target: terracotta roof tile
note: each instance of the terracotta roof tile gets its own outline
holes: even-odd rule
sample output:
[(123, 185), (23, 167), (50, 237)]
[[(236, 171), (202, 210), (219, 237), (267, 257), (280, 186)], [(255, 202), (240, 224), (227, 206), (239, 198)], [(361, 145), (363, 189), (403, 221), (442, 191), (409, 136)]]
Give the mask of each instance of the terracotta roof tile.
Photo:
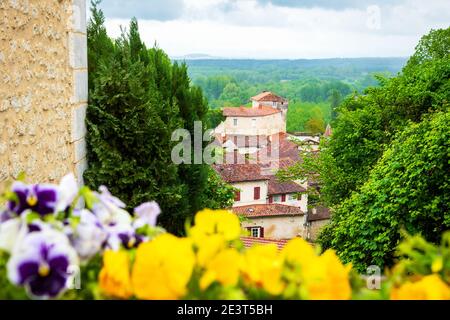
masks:
[(287, 100), (269, 91), (265, 91), (251, 98), (252, 101), (256, 101), (258, 102), (265, 101), (282, 102), (286, 102)]
[(331, 218), (330, 209), (322, 206), (319, 206), (308, 210), (307, 221), (312, 221), (327, 220)]
[(249, 181), (268, 180), (270, 176), (266, 175), (262, 175), (260, 166), (257, 164), (217, 164), (212, 166), (221, 176), (225, 181), (230, 183), (234, 182)]
[(294, 182), (286, 181), (288, 182), (280, 182), (276, 176), (271, 176), (268, 185), (268, 195), (284, 194), (293, 193), (306, 192), (305, 188)]
[(250, 205), (235, 207), (232, 208), (232, 211), (239, 215), (242, 215), (249, 218), (255, 217), (274, 216), (291, 216), (304, 215), (304, 212), (298, 207), (280, 204), (257, 204), (255, 205)]
[(250, 237), (242, 237), (240, 238), (245, 248), (249, 248), (256, 244), (261, 245), (270, 244), (274, 244), (278, 246), (276, 247), (280, 250), (285, 246), (288, 241), (289, 240), (279, 239), (260, 238)]
[(223, 116), (228, 117), (250, 117), (267, 116), (282, 112), (279, 110), (271, 107), (265, 106), (260, 106), (256, 108), (250, 108), (242, 106), (240, 107), (224, 107), (223, 110)]
[[(298, 144), (295, 143), (289, 140), (287, 134), (281, 132), (280, 134), (272, 136), (272, 140), (266, 147), (259, 150), (258, 153), (258, 159), (263, 159), (263, 162), (272, 161), (271, 157), (278, 158), (273, 161), (279, 161), (281, 167), (284, 163), (283, 169), (285, 166), (289, 166), (300, 160), (300, 153)], [(275, 154), (271, 155), (272, 147), (275, 151)]]

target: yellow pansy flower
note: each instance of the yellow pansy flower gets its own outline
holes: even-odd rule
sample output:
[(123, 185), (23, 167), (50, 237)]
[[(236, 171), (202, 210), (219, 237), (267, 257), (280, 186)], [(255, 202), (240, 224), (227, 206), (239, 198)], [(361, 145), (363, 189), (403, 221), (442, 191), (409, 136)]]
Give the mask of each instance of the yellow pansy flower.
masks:
[(437, 273), (441, 271), (443, 267), (443, 260), (442, 256), (439, 256), (434, 259), (434, 260), (431, 267), (433, 273)]
[(197, 262), (199, 266), (203, 267), (216, 255), (222, 250), (226, 248), (226, 243), (222, 235), (202, 236), (197, 237), (198, 241), (196, 246), (197, 250), (196, 254), (197, 258)]
[(225, 241), (229, 241), (238, 239), (241, 233), (239, 218), (231, 212), (226, 210), (214, 210), (206, 209), (197, 213), (194, 220), (195, 224), (190, 230), (189, 233), (192, 238), (196, 243), (200, 243), (204, 238), (206, 236), (217, 234), (222, 235)]
[(284, 288), (284, 284), (281, 278), (281, 275), (283, 264), (282, 260), (278, 252), (277, 246), (273, 244), (267, 245), (257, 245), (250, 248), (245, 252), (244, 259), (244, 266), (243, 271), (244, 277), (249, 283), (263, 288), (264, 290), (273, 295), (280, 295)]
[(287, 243), (283, 249), (281, 253), (282, 257), (289, 263), (295, 264), (306, 265), (311, 261), (309, 260), (315, 259), (317, 256), (313, 247), (308, 242), (301, 238), (294, 238)]
[(450, 287), (444, 282), (441, 279), (438, 275), (434, 274), (423, 277), (421, 280), (414, 282), (407, 282), (398, 288), (394, 288), (392, 289), (390, 298), (393, 300), (450, 300)]
[(178, 238), (169, 234), (162, 234), (150, 242), (144, 243), (139, 246), (136, 252), (136, 258), (133, 269), (132, 276), (132, 281), (135, 294), (139, 299), (176, 299), (181, 297), (186, 294), (186, 287), (191, 277), (195, 262), (195, 256), (192, 247), (192, 243), (189, 239), (183, 238)]
[(207, 289), (212, 282), (217, 281), (221, 284), (225, 286), (235, 286), (238, 282), (240, 273), (241, 263), (241, 257), (238, 251), (233, 248), (229, 248), (219, 253), (208, 262), (206, 266), (206, 270), (200, 281), (200, 288), (203, 290)]
[(333, 250), (327, 250), (323, 255), (310, 259), (308, 264), (303, 265), (301, 271), (304, 288), (308, 299), (319, 300), (345, 300), (351, 298), (351, 288), (349, 278), (349, 273), (351, 269), (351, 265), (347, 266), (343, 265)]
[(99, 275), (99, 284), (103, 293), (109, 296), (124, 299), (130, 298), (133, 294), (130, 276), (130, 264), (128, 252), (124, 251), (118, 251), (106, 250), (103, 255), (103, 266)]

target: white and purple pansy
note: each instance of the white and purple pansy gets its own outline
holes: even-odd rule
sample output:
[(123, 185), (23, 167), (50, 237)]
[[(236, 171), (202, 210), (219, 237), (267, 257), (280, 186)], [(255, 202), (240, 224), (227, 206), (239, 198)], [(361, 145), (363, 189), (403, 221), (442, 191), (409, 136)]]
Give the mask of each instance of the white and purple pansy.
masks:
[(105, 225), (116, 224), (131, 224), (132, 218), (130, 214), (124, 209), (126, 205), (121, 200), (116, 197), (112, 196), (108, 190), (105, 186), (100, 186), (99, 191), (101, 192), (94, 192), (94, 194), (98, 200), (92, 207), (92, 212), (100, 219), (101, 223)]
[(68, 228), (70, 232), (68, 235), (72, 244), (82, 261), (86, 261), (88, 260), (97, 254), (100, 253), (108, 237), (108, 233), (98, 218), (91, 211), (84, 209), (82, 210), (76, 210), (73, 212), (73, 216), (78, 217), (79, 221), (75, 228)]
[(8, 210), (4, 210), (0, 212), (0, 224), (9, 220), (15, 217), (15, 215), (11, 212)]
[(18, 217), (12, 218), (7, 220), (0, 223), (0, 250), (10, 253), (12, 251), (15, 245), (18, 238), (19, 238), (22, 225), (22, 220)]
[(140, 205), (134, 209), (135, 219), (133, 223), (134, 229), (138, 229), (147, 225), (152, 227), (156, 226), (157, 218), (161, 212), (159, 205), (154, 201), (150, 201), (152, 202), (147, 202)]
[(77, 183), (73, 174), (69, 174), (61, 179), (60, 185), (44, 184), (38, 184), (28, 185), (19, 181), (14, 182), (12, 186), (12, 191), (16, 198), (8, 200), (7, 207), (7, 212), (19, 215), (28, 210), (38, 213), (41, 217), (58, 212), (64, 211), (72, 204), (78, 193)]
[(106, 247), (115, 251), (119, 250), (120, 248), (124, 248), (129, 249), (136, 248), (139, 244), (148, 240), (148, 238), (144, 236), (137, 234), (135, 230), (131, 224), (111, 224), (106, 227), (108, 231), (108, 238), (106, 243)]
[(69, 173), (61, 179), (60, 183), (58, 187), (58, 200), (56, 208), (56, 212), (61, 212), (66, 211), (69, 206), (73, 203), (77, 196), (79, 192), (79, 190), (76, 179), (73, 173)]
[(65, 235), (54, 230), (47, 229), (43, 231), (34, 232), (27, 234), (19, 244), (14, 249), (7, 266), (9, 279), (12, 283), (22, 286), (26, 288), (30, 296), (41, 299), (56, 298), (66, 290), (68, 286), (68, 280), (71, 276), (70, 271), (72, 266), (78, 266), (78, 257)]
[(55, 212), (58, 199), (58, 187), (50, 184), (44, 184), (28, 185), (16, 180), (12, 186), (12, 191), (15, 195), (16, 199), (8, 201), (7, 208), (10, 212), (14, 212), (15, 214), (20, 215), (27, 210), (31, 210), (37, 213), (41, 216), (44, 216)]

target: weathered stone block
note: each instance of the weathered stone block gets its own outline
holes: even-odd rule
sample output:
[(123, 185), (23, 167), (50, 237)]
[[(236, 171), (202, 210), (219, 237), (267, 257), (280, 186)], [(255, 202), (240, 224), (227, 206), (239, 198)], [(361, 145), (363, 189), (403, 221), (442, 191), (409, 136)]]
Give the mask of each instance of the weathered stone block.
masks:
[(87, 38), (85, 35), (76, 33), (70, 33), (69, 37), (70, 59), (70, 63), (72, 68), (79, 69), (87, 69)]
[(86, 127), (85, 122), (87, 105), (82, 105), (72, 109), (72, 125), (71, 142), (73, 142), (82, 139), (86, 134)]
[(80, 32), (85, 33), (86, 31), (86, 1), (84, 0), (73, 0), (72, 9), (72, 16), (73, 30), (77, 32)]
[(74, 70), (73, 81), (74, 81), (73, 86), (74, 94), (73, 92), (72, 102), (75, 103), (80, 103), (87, 102), (88, 98), (88, 75), (87, 70)]
[(86, 157), (86, 140), (83, 138), (79, 140), (74, 142), (74, 146), (75, 150), (74, 155), (74, 163), (76, 163), (80, 161)]
[(82, 186), (84, 183), (83, 174), (84, 172), (88, 167), (87, 159), (86, 158), (82, 160), (75, 165), (75, 176), (77, 180), (79, 186)]

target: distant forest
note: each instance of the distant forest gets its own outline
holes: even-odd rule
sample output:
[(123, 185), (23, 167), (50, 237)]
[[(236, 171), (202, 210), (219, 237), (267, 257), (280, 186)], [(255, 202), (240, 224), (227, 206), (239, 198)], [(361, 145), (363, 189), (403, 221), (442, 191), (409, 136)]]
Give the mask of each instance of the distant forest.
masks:
[(287, 131), (292, 132), (304, 131), (315, 133), (323, 132), (327, 123), (333, 120), (334, 110), (346, 96), (355, 92), (363, 92), (367, 87), (378, 86), (380, 79), (395, 76), (406, 63), (407, 58), (365, 58), (337, 59), (299, 60), (234, 60), (220, 59), (186, 60), (189, 75), (193, 83), (202, 88), (211, 108), (210, 115), (210, 125), (214, 126), (221, 120), (219, 108), (226, 106), (233, 106), (248, 105), (250, 97), (255, 95), (263, 90), (269, 90), (290, 99), (287, 124)]

